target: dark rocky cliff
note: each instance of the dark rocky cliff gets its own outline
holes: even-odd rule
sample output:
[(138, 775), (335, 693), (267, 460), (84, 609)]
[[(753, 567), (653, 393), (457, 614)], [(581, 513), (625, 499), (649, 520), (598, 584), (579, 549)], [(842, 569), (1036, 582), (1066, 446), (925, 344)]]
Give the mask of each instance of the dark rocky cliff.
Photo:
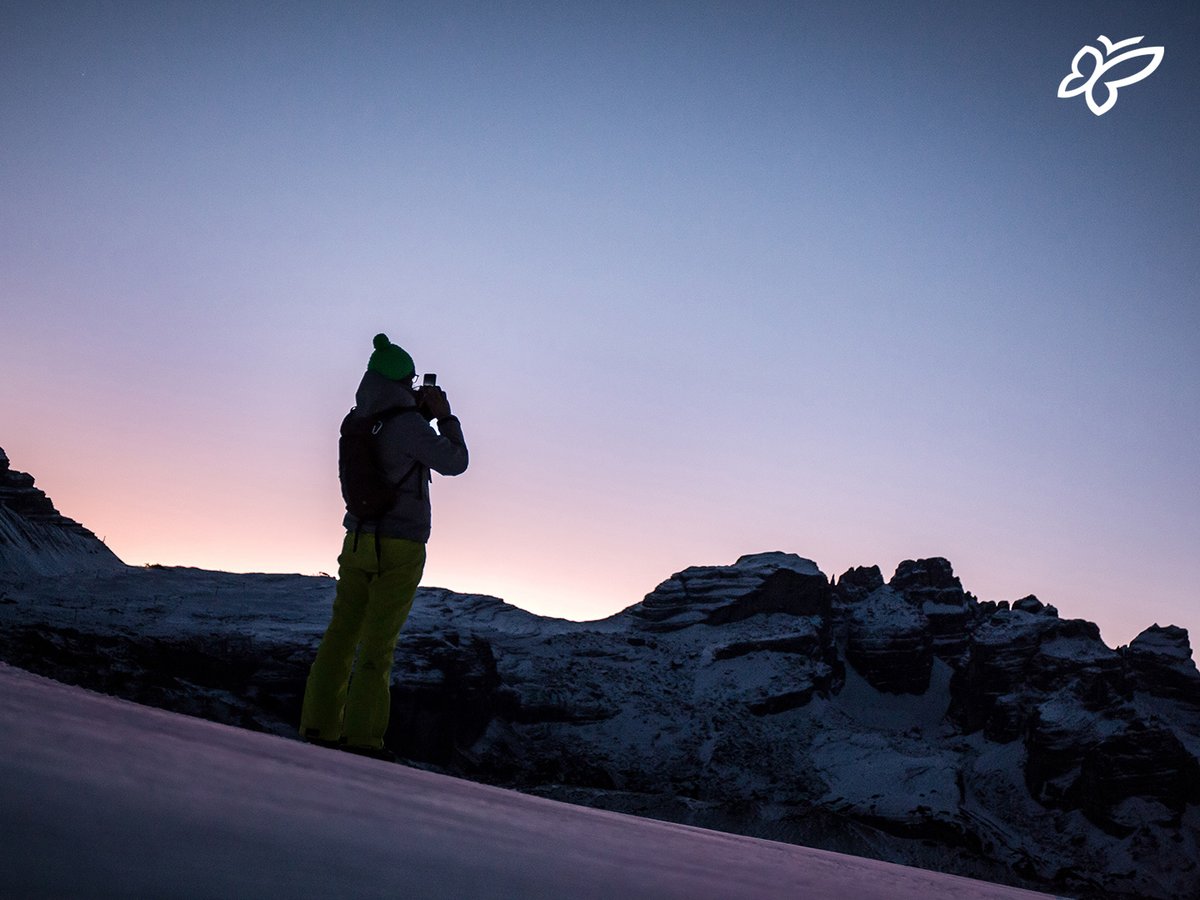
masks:
[(0, 573), (17, 574), (57, 574), (87, 572), (112, 571), (121, 567), (123, 563), (93, 533), (78, 523), (61, 515), (44, 492), (36, 488), (33, 476), (11, 469), (8, 455), (0, 448)]

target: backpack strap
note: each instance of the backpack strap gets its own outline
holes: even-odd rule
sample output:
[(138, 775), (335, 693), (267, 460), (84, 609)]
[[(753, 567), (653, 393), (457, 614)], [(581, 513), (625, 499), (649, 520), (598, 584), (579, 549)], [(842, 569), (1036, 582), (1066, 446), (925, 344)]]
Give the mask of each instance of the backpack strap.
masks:
[[(374, 417), (366, 417), (374, 420), (374, 424), (371, 430), (373, 436), (377, 435), (387, 421), (401, 414), (421, 411), (417, 406), (399, 405), (380, 410)], [(373, 522), (375, 528), (373, 536), (374, 540), (377, 565), (377, 570), (382, 570), (382, 551), (381, 536), (379, 532), (381, 518), (376, 518)], [(421, 464), (415, 459), (413, 465), (394, 484), (397, 489)], [(359, 539), (367, 520), (359, 520), (355, 532), (353, 551), (357, 552)], [(351, 408), (352, 415), (355, 408)]]
[[(394, 406), (386, 408), (380, 411), (373, 416), (364, 417), (375, 421), (375, 425), (372, 430), (373, 435), (378, 433), (384, 423), (398, 415), (413, 412), (419, 412), (419, 408), (415, 406), (402, 405), (404, 406)], [(353, 413), (356, 408), (352, 408), (350, 413)]]
[[(400, 414), (416, 412), (421, 412), (417, 406), (394, 406), (382, 410), (374, 417), (376, 423), (372, 430), (372, 435), (377, 435), (381, 429), (384, 423)], [(414, 459), (413, 463), (395, 483), (396, 488), (406, 481), (421, 464), (418, 460)]]

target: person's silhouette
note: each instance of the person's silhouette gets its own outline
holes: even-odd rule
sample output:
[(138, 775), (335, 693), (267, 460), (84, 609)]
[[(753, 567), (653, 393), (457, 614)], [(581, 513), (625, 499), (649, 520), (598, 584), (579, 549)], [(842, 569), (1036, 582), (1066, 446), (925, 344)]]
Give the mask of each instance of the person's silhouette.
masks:
[[(375, 436), (378, 462), (390, 483), (398, 486), (395, 501), (376, 519), (364, 522), (348, 510), (344, 522), (347, 532), (342, 549), (332, 616), (308, 675), (301, 717), (300, 734), (308, 741), (390, 759), (383, 742), (390, 711), (390, 676), (397, 638), (410, 610), (423, 571), (430, 528), (429, 472), (453, 476), (467, 470), (468, 454), (460, 424), (440, 388), (414, 388), (415, 369), (411, 356), (381, 333), (374, 338), (374, 349), (356, 394), (356, 405), (349, 416), (376, 419)], [(423, 413), (402, 416), (395, 411)]]

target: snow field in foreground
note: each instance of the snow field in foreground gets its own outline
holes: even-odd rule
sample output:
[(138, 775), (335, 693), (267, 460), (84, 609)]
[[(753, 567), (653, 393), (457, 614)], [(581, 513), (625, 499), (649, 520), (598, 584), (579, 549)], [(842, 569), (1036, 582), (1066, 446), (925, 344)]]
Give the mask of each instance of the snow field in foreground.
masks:
[(669, 898), (743, 900), (754, 898), (877, 898), (881, 900), (1034, 897), (1030, 892), (855, 857), (578, 807), (157, 710), (64, 685), (0, 664), (0, 848), (6, 897), (79, 896), (263, 897), (330, 896), (426, 898), (430, 900), (568, 898)]

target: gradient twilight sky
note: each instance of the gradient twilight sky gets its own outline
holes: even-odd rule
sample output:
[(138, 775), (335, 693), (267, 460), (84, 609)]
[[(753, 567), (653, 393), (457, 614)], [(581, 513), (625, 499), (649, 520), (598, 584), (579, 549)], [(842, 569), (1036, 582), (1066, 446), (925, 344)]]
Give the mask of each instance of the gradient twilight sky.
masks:
[[(446, 387), (472, 450), (469, 472), (434, 482), (434, 529), (425, 583), (497, 595), (538, 613), (593, 619), (631, 605), (676, 570), (776, 548), (814, 559), (826, 573), (940, 554), (980, 599), (1014, 600), (1029, 593), (1098, 625), (1113, 646), (1156, 621), (1200, 630), (1196, 562), (1200, 553), (1200, 3), (444, 3), (0, 2), (0, 445), (68, 514), (94, 529), (125, 560), (251, 571), (334, 572), (341, 531), (335, 437), (378, 331), (385, 331)], [(1162, 65), (1101, 117), (1055, 92), (1078, 49), (1101, 34), (1166, 47)]]

